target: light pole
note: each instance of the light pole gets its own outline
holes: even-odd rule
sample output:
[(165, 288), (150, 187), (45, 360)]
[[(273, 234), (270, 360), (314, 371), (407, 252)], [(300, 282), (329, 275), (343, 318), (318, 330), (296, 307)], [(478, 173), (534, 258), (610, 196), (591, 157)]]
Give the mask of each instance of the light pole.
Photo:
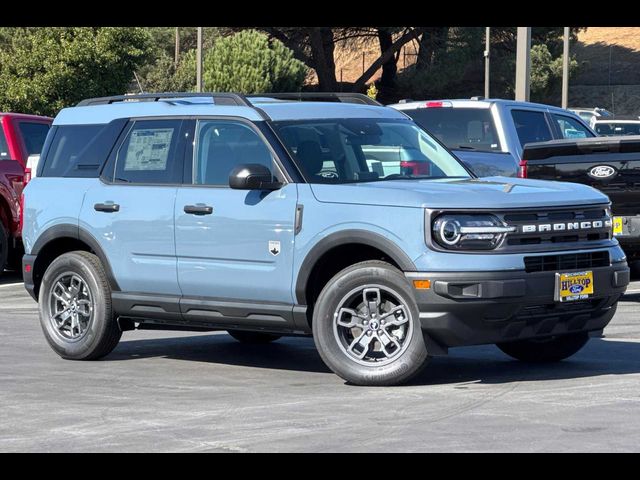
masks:
[(531, 27), (517, 27), (517, 41), (516, 64), (515, 99), (518, 101), (529, 101), (530, 97), (530, 61), (531, 39)]
[(562, 89), (562, 108), (566, 109), (568, 106), (568, 99), (569, 77), (569, 46), (570, 34), (569, 27), (564, 27), (564, 37), (563, 60), (563, 66)]
[(484, 97), (489, 99), (490, 85), (490, 27), (486, 27), (485, 40), (485, 48), (484, 52), (485, 64), (485, 80)]
[(203, 92), (202, 75), (202, 27), (197, 27), (197, 73), (197, 79), (196, 92)]

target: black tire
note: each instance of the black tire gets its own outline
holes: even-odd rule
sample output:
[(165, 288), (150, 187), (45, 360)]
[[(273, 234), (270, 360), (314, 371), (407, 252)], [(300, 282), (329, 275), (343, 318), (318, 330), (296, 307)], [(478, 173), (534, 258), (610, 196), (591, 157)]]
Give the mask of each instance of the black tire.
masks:
[(533, 339), (502, 343), (497, 344), (498, 348), (508, 355), (518, 360), (534, 363), (555, 362), (563, 360), (577, 353), (589, 341), (589, 336), (587, 332), (579, 332), (581, 333), (570, 334), (544, 338), (540, 339)]
[[(365, 261), (346, 268), (333, 277), (324, 287), (315, 304), (312, 327), (315, 344), (322, 359), (332, 371), (350, 383), (357, 385), (376, 386), (397, 385), (407, 381), (418, 373), (426, 364), (428, 359), (427, 350), (419, 318), (419, 313), (411, 286), (403, 273), (386, 262), (378, 261)], [(367, 321), (367, 327), (340, 327), (338, 315), (348, 298), (352, 298), (355, 306), (362, 298), (361, 310), (368, 319), (376, 318), (366, 313), (370, 310), (364, 307), (366, 295), (363, 291), (365, 287), (372, 290), (377, 290), (377, 298), (381, 300), (384, 294), (398, 300), (396, 308), (402, 304), (406, 313), (401, 315), (401, 321), (405, 322), (401, 336), (395, 336), (398, 332), (389, 334), (385, 327), (386, 339), (393, 337), (399, 346), (393, 355), (381, 354), (380, 335), (382, 322)], [(362, 360), (355, 357), (353, 350), (349, 353), (349, 344), (359, 346), (356, 336), (367, 341), (367, 347), (360, 350), (366, 353)], [(373, 329), (372, 335), (376, 340), (367, 340), (364, 336), (368, 329)], [(383, 355), (382, 360), (369, 358), (376, 355)], [(380, 308), (376, 308), (378, 318), (382, 318)], [(379, 304), (389, 306), (389, 302), (385, 300)], [(362, 319), (351, 316), (350, 322), (355, 322), (354, 318)], [(348, 336), (353, 332), (353, 338)], [(373, 341), (373, 347), (368, 346)]]
[(242, 343), (251, 344), (265, 344), (270, 343), (279, 339), (281, 335), (260, 332), (256, 332), (235, 330), (229, 330), (228, 333), (236, 340)]
[[(94, 360), (106, 356), (115, 348), (119, 341), (122, 333), (113, 314), (111, 299), (111, 290), (105, 271), (99, 259), (95, 255), (82, 251), (76, 251), (61, 255), (50, 264), (43, 277), (39, 293), (39, 308), (41, 325), (46, 339), (54, 351), (63, 358), (75, 360)], [(52, 305), (52, 292), (59, 278), (65, 279), (65, 275), (74, 275), (80, 278), (84, 283), (91, 300), (87, 300), (92, 309), (92, 315), (81, 337), (77, 339), (66, 338), (54, 325), (54, 321), (51, 317)]]
[(9, 249), (9, 254), (7, 260), (6, 268), (15, 272), (19, 272), (22, 276), (22, 259), (24, 255), (24, 250), (23, 246), (20, 242), (17, 246)]
[(0, 277), (4, 271), (7, 266), (9, 250), (9, 237), (8, 232), (0, 217)]

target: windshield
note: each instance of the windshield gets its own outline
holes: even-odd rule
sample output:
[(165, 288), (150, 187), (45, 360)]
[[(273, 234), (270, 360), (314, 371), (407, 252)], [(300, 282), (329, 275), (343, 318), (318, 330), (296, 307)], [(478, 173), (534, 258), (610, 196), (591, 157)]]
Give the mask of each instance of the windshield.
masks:
[(414, 123), (408, 120), (370, 119), (349, 119), (286, 121), (274, 122), (274, 128), (298, 165), (308, 183), (352, 183), (402, 179), (429, 179), (459, 177), (469, 178), (471, 174), (445, 148)]

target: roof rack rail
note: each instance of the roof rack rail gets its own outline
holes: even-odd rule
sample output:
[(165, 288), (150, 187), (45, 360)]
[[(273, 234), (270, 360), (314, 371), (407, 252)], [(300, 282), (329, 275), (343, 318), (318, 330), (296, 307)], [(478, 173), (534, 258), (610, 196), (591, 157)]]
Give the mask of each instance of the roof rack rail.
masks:
[(223, 105), (244, 106), (253, 107), (244, 95), (236, 93), (203, 93), (181, 92), (163, 92), (161, 93), (149, 93), (111, 96), (86, 99), (80, 102), (75, 106), (82, 106), (105, 105), (119, 102), (140, 101), (145, 101), (156, 102), (162, 100), (176, 98), (187, 98), (191, 97), (212, 98), (217, 105)]
[(364, 104), (369, 105), (382, 106), (382, 104), (364, 94), (358, 93), (332, 92), (297, 92), (293, 93), (263, 93), (247, 95), (246, 98), (264, 97), (282, 100), (303, 101), (330, 101), (348, 103)]

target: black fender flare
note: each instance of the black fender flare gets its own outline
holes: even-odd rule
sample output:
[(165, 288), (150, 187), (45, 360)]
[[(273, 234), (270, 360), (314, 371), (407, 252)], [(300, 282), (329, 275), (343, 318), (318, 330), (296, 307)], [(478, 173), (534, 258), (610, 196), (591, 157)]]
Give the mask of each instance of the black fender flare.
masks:
[(416, 271), (416, 267), (414, 263), (400, 247), (392, 241), (380, 234), (364, 230), (350, 229), (333, 233), (320, 240), (309, 252), (304, 259), (298, 272), (295, 287), (296, 298), (299, 305), (306, 305), (307, 301), (305, 292), (310, 275), (318, 260), (326, 253), (330, 250), (341, 245), (354, 244), (362, 244), (373, 247), (381, 251), (398, 265), (402, 271)]
[(97, 240), (92, 234), (76, 225), (68, 224), (58, 224), (47, 229), (40, 235), (31, 250), (31, 255), (36, 256), (36, 262), (39, 253), (49, 243), (63, 237), (67, 237), (76, 239), (88, 245), (99, 259), (104, 268), (111, 287), (112, 291), (120, 291), (119, 287), (112, 270), (108, 258)]

